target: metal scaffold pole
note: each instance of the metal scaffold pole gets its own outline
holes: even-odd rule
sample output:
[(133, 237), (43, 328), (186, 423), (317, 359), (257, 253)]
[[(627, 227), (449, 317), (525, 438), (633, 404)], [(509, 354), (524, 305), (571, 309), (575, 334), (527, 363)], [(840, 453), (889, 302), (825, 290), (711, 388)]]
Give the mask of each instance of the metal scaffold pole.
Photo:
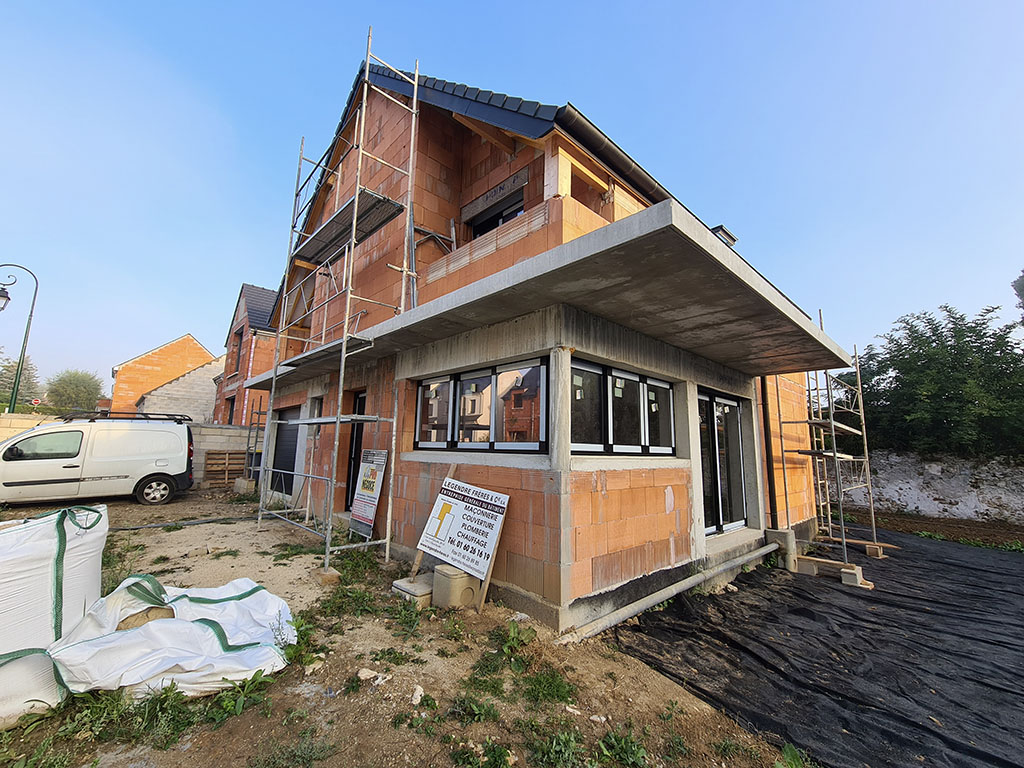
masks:
[[(398, 381), (392, 383), (392, 416), (345, 412), (347, 359), (373, 346), (371, 340), (357, 336), (359, 323), (368, 310), (354, 311), (354, 303), (386, 307), (398, 314), (408, 308), (408, 282), (415, 279), (414, 171), (418, 123), (419, 61), (412, 76), (394, 68), (372, 53), (372, 26), (369, 30), (357, 104), (350, 115), (344, 115), (334, 140), (320, 159), (306, 158), (304, 140), (300, 149), (287, 262), (279, 300), (274, 354), (260, 473), (260, 523), (267, 514), (324, 538), (323, 569), (329, 568), (332, 553), (351, 548), (383, 544), (389, 558), (397, 446)], [(387, 488), (387, 517), (383, 539), (372, 540), (372, 529), (367, 532), (349, 530), (365, 537), (363, 542), (333, 545), (335, 507), (339, 488), (340, 443), (343, 426), (390, 422), (390, 470)], [(295, 374), (295, 366), (283, 364), (297, 355), (282, 355), (282, 348), (298, 342), (300, 354), (320, 347), (335, 346), (338, 355), (337, 386), (333, 416), (315, 412), (305, 418), (280, 418), (274, 408), (283, 376)], [(404, 212), (402, 266), (386, 264), (400, 274), (395, 305), (355, 293), (357, 248), (364, 240)], [(334, 426), (329, 472), (315, 473), (274, 468), (277, 430), (284, 425)], [(410, 113), (408, 154), (401, 165), (377, 156), (366, 149), (367, 111), (371, 91)], [(364, 162), (369, 159), (406, 177), (404, 203), (364, 186)], [(375, 70), (410, 83), (412, 94), (408, 104), (373, 84)], [(350, 158), (355, 191), (347, 202), (342, 201), (342, 164)], [(328, 307), (334, 300), (344, 304), (340, 321), (328, 326)], [(321, 482), (324, 488), (322, 510), (313, 511), (313, 485)], [(297, 508), (303, 490), (309, 500), (304, 511)], [(300, 511), (305, 513), (302, 523), (291, 517)], [(279, 478), (280, 499), (275, 496), (275, 478)], [(335, 273), (338, 266), (341, 273), (340, 288)], [(351, 126), (350, 141), (342, 134)], [(317, 332), (314, 314), (320, 312)], [(414, 288), (410, 303), (416, 304)]]

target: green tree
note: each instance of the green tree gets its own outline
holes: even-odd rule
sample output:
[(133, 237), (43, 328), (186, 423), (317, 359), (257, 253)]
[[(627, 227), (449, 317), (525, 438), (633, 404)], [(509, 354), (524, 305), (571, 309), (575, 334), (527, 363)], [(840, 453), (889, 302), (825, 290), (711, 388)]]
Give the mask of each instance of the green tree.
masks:
[(52, 406), (62, 410), (78, 410), (91, 411), (95, 410), (98, 399), (102, 396), (103, 388), (103, 383), (97, 374), (83, 370), (67, 369), (50, 378), (47, 382), (47, 399)]
[[(26, 356), (19, 385), (18, 398), (18, 403), (24, 403), (36, 398), (42, 398), (43, 388), (40, 382), (37, 369), (30, 356)], [(17, 361), (2, 357), (0, 361), (0, 396), (5, 404), (9, 402), (17, 367)]]
[(871, 344), (861, 358), (865, 410), (871, 447), (934, 454), (945, 453), (969, 457), (1001, 454), (1018, 456), (1024, 454), (1024, 343), (1012, 335), (1020, 324), (995, 325), (998, 307), (988, 307), (972, 319), (947, 304), (942, 306), (939, 314), (921, 312), (900, 317), (878, 348)]
[(1011, 283), (1012, 286), (1018, 299), (1017, 307), (1022, 310), (1022, 323), (1024, 323), (1024, 271), (1023, 269), (1021, 275)]

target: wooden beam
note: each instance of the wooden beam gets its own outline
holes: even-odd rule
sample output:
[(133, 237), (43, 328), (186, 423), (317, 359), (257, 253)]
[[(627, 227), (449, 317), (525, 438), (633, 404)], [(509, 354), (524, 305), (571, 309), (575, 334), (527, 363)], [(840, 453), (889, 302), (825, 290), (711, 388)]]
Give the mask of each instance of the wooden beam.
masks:
[(452, 114), (455, 120), (470, 130), (503, 150), (510, 155), (515, 155), (515, 140), (497, 128), (486, 123), (453, 112)]
[(559, 148), (558, 152), (570, 163), (572, 171), (577, 173), (591, 184), (602, 192), (607, 192), (609, 187), (607, 180), (603, 180), (589, 170), (581, 163), (575, 160), (564, 149)]
[(299, 259), (295, 259), (292, 265), (311, 271), (319, 270), (319, 266), (310, 262)]

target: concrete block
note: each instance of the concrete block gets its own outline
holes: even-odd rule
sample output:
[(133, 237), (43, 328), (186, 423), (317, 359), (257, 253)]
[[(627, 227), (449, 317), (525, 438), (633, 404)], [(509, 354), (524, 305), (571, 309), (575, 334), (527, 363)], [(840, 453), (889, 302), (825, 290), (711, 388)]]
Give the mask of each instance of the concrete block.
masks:
[(818, 573), (818, 568), (815, 563), (802, 559), (798, 559), (797, 564), (796, 572), (803, 575), (816, 576)]
[(418, 609), (423, 609), (431, 606), (433, 589), (433, 576), (429, 574), (417, 575), (416, 580), (406, 578), (394, 581), (392, 585), (392, 592), (403, 599), (415, 604)]
[(448, 608), (467, 607), (473, 605), (478, 601), (481, 585), (480, 580), (461, 570), (451, 565), (443, 564), (435, 567), (434, 571), (432, 604), (439, 607)]
[(319, 582), (321, 586), (335, 586), (340, 584), (340, 574), (335, 568), (329, 568), (325, 569), (318, 567), (312, 570), (312, 574), (315, 580)]
[(241, 495), (255, 492), (256, 486), (255, 480), (242, 477), (235, 479), (233, 485), (233, 492)]
[(778, 543), (780, 546), (780, 551), (784, 559), (786, 569), (791, 572), (799, 572), (797, 562), (797, 557), (798, 553), (796, 535), (795, 531), (791, 529), (767, 529), (765, 532), (766, 543)]
[(886, 556), (883, 549), (880, 545), (870, 544), (866, 544), (865, 547), (867, 556), (872, 558), (879, 559), (885, 558)]

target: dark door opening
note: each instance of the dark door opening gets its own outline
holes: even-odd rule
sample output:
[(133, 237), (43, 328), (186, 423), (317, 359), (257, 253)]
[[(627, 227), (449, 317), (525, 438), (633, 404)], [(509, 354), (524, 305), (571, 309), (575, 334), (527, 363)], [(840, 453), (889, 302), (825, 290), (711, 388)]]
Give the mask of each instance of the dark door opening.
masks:
[[(291, 496), (293, 489), (294, 474), (298, 441), (299, 425), (278, 423), (276, 426), (273, 462), (273, 475), (271, 489)], [(279, 410), (274, 412), (276, 421), (298, 420), (302, 410), (298, 407)]]
[(700, 394), (698, 404), (700, 424), (701, 470), (702, 475), (705, 533), (711, 534), (743, 527), (746, 521), (745, 495), (744, 490), (741, 421), (741, 407), (739, 402), (716, 396)]
[[(360, 423), (353, 423), (349, 449), (346, 485), (346, 500), (345, 509), (350, 511), (356, 488), (361, 457), (364, 424)], [(366, 391), (355, 394), (353, 413), (361, 415), (366, 413)]]

